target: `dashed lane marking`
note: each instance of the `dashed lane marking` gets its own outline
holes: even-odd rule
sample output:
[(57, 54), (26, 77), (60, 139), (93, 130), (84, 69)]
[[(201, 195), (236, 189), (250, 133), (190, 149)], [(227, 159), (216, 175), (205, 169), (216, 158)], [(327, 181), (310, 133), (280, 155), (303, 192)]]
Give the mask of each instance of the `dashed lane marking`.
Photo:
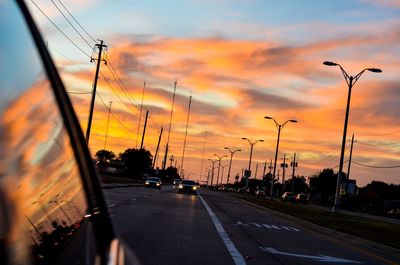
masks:
[(219, 235), (224, 243), (230, 254), (233, 259), (234, 263), (237, 265), (245, 265), (246, 263), (244, 258), (230, 239), (219, 220), (217, 217), (205, 201), (199, 193), (198, 196), (206, 209), (212, 220), (216, 228)]

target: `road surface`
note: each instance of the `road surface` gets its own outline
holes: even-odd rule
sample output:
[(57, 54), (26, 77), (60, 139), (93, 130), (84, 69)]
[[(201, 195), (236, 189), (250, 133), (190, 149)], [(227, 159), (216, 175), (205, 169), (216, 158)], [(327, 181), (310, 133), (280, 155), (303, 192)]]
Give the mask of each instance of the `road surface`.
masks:
[(309, 225), (294, 218), (271, 211), (234, 198), (224, 193), (200, 189), (199, 196), (187, 194), (178, 194), (173, 186), (165, 185), (162, 190), (148, 189), (141, 187), (132, 187), (104, 189), (110, 211), (115, 222), (117, 231), (125, 242), (137, 255), (144, 265), (157, 264), (257, 264), (400, 264), (400, 255), (397, 251), (388, 252), (386, 248), (373, 250), (368, 246), (364, 246), (364, 241), (357, 242), (344, 240), (316, 230), (314, 225)]

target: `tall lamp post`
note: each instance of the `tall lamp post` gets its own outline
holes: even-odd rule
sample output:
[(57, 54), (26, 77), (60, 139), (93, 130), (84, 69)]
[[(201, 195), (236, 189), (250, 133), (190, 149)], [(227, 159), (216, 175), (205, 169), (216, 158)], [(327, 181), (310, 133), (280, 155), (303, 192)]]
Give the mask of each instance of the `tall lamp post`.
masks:
[(274, 166), (273, 177), (272, 175), (271, 185), (270, 198), (272, 198), (273, 192), (273, 188), (275, 179), (276, 169), (277, 160), (279, 145), (280, 137), (280, 133), (283, 128), (288, 122), (297, 123), (297, 120), (288, 120), (281, 124), (280, 124), (272, 117), (266, 116), (263, 118), (268, 119), (272, 119), (274, 122), (278, 130), (278, 135), (277, 139), (275, 155)]
[(230, 161), (228, 171), (227, 181), (227, 185), (228, 185), (230, 176), (232, 161), (232, 160), (234, 153), (242, 151), (240, 150), (242, 149), (231, 150), (230, 148), (226, 147), (223, 148), (226, 149), (230, 152)]
[(216, 154), (213, 155), (218, 157), (218, 160), (216, 161), (220, 162), (218, 164), (217, 181), (217, 187), (219, 183), (219, 178), (221, 163), (222, 158), (227, 157), (226, 155), (220, 156)]
[(223, 185), (222, 182), (223, 184), (224, 171), (225, 167), (229, 165), (221, 165), (222, 169), (221, 180), (220, 178), (220, 183), (221, 187)]
[(248, 190), (248, 179), (250, 178), (251, 174), (251, 165), (253, 149), (254, 145), (258, 142), (263, 142), (265, 141), (261, 139), (253, 142), (252, 142), (247, 138), (243, 137), (240, 139), (245, 140), (247, 140), (249, 143), (251, 148), (250, 149), (250, 156), (249, 161), (248, 170), (246, 174), (246, 182), (245, 191), (247, 194)]
[(212, 188), (214, 176), (214, 166), (215, 164), (218, 160), (207, 159), (212, 163), (212, 167), (211, 180), (211, 185), (210, 185)]
[(350, 106), (351, 92), (352, 88), (364, 72), (368, 71), (381, 74), (382, 70), (378, 68), (366, 68), (354, 76), (349, 76), (340, 64), (328, 61), (324, 61), (323, 64), (329, 66), (339, 66), (341, 71), (348, 86), (348, 93), (346, 109), (343, 134), (341, 149), (340, 160), (339, 165), (339, 169), (337, 181), (335, 197), (335, 201), (331, 211), (335, 213), (335, 209), (338, 204), (338, 198), (341, 181), (342, 177), (343, 165), (345, 146), (347, 131), (348, 119)]

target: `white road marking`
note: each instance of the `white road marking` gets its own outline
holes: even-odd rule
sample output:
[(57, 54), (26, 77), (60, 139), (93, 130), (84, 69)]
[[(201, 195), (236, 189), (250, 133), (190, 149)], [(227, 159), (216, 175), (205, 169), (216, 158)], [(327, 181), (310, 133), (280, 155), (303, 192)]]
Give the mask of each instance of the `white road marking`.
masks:
[(110, 208), (112, 208), (118, 205), (116, 204), (111, 204), (107, 207)]
[(325, 262), (344, 263), (364, 263), (362, 262), (334, 257), (322, 255), (319, 254), (314, 256), (310, 255), (306, 255), (279, 251), (273, 248), (265, 247), (259, 247), (264, 251), (273, 254), (277, 254), (282, 255), (296, 257), (310, 259), (321, 262)]
[(264, 228), (268, 229), (283, 230), (295, 232), (300, 232), (300, 230), (294, 227), (289, 226), (275, 225), (264, 224), (260, 224), (253, 222), (245, 222), (237, 221), (236, 224), (237, 225), (245, 226), (250, 227)]
[(198, 196), (206, 209), (212, 220), (216, 228), (218, 233), (225, 245), (234, 261), (235, 265), (246, 265), (245, 259), (237, 249), (234, 244), (230, 239), (217, 217), (205, 201), (199, 193)]

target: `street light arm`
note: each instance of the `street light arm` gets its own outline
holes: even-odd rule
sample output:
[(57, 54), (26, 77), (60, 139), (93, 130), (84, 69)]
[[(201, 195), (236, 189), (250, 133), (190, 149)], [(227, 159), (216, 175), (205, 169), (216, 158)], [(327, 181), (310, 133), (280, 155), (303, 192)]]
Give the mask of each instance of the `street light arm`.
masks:
[(363, 70), (355, 76), (353, 78), (353, 86), (355, 84), (366, 70), (368, 70), (368, 68), (366, 68)]
[[(338, 64), (338, 66), (339, 66), (341, 70), (345, 80), (348, 85), (350, 85), (350, 78), (351, 78), (343, 68), (342, 66)], [(364, 69), (362, 72), (365, 71)]]

